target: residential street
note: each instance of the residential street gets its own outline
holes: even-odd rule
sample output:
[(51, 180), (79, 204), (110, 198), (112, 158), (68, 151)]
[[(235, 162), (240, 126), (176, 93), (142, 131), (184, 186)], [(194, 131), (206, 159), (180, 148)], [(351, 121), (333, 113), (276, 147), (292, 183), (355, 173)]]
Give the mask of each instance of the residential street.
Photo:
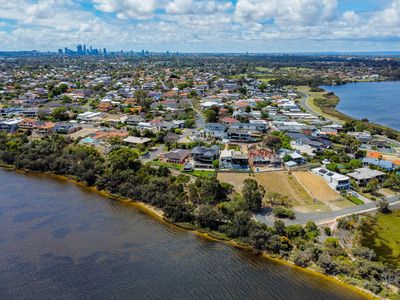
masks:
[[(353, 206), (336, 211), (312, 213), (302, 213), (296, 212), (296, 220), (285, 220), (286, 225), (300, 224), (304, 225), (309, 221), (313, 221), (318, 224), (324, 224), (333, 222), (335, 219), (343, 217), (354, 214), (359, 214), (363, 213), (377, 210), (375, 202), (372, 202), (361, 205)], [(271, 210), (268, 209), (264, 211), (253, 216), (257, 219), (257, 220), (270, 226), (273, 226), (274, 222), (274, 218)], [(391, 206), (396, 205), (400, 205), (400, 195), (387, 198)]]

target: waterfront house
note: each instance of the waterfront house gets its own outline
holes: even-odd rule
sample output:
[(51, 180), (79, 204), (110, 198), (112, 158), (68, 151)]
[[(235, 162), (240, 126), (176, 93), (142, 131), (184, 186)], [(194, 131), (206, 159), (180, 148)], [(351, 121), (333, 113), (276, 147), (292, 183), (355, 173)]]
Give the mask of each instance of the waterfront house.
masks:
[(350, 182), (350, 178), (347, 176), (333, 172), (321, 167), (317, 168), (315, 168), (311, 170), (313, 173), (317, 175), (322, 177), (328, 184), (328, 185), (334, 189), (339, 191), (343, 190), (347, 190), (351, 188)]
[(377, 170), (373, 170), (365, 167), (364, 168), (360, 168), (353, 170), (355, 171), (347, 174), (347, 175), (355, 180), (356, 183), (360, 186), (365, 186), (373, 179), (377, 179), (378, 181), (382, 182), (384, 178), (386, 175), (385, 173)]
[(190, 156), (191, 152), (190, 150), (180, 149), (176, 149), (169, 152), (162, 154), (160, 158), (164, 161), (169, 163), (184, 164)]
[(220, 169), (231, 170), (248, 170), (249, 168), (249, 163), (248, 158), (246, 155), (239, 151), (229, 150), (223, 150), (222, 152), (221, 150), (220, 160), (219, 158)]
[(200, 168), (212, 168), (213, 161), (217, 159), (219, 156), (220, 149), (218, 146), (214, 145), (210, 147), (198, 146), (192, 149), (191, 154), (191, 156), (194, 161), (194, 163), (195, 167)]

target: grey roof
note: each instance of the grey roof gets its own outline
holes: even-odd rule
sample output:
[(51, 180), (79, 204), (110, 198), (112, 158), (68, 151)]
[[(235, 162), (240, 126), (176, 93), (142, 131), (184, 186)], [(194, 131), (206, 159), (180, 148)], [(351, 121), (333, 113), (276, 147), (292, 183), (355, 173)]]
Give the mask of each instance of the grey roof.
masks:
[(355, 169), (354, 172), (348, 173), (347, 175), (357, 180), (372, 179), (379, 176), (385, 175), (385, 173), (380, 171), (374, 170), (367, 168), (358, 168), (360, 169)]

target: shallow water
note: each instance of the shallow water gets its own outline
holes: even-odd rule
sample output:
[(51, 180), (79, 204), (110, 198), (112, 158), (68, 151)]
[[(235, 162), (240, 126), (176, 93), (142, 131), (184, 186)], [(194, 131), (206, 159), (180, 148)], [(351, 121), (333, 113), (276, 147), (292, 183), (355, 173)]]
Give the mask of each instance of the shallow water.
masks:
[(144, 214), (130, 205), (111, 200), (71, 183), (45, 176), (27, 175), (0, 169), (0, 299), (325, 299), (364, 299), (360, 295), (333, 282), (289, 267), (257, 257), (219, 242), (214, 242), (197, 237), (191, 233), (166, 226)]
[(363, 82), (359, 83), (353, 83), (337, 86), (322, 86), (326, 90), (335, 93), (341, 100), (336, 109), (352, 117), (359, 119), (367, 118), (370, 121), (379, 124), (388, 126), (395, 129), (400, 130), (400, 82)]

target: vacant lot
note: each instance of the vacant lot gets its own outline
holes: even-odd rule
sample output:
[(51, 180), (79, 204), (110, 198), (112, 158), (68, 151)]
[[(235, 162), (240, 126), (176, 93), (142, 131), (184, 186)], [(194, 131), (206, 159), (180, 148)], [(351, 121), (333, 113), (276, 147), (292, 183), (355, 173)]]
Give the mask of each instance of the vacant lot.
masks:
[(275, 172), (265, 172), (252, 175), (243, 173), (225, 173), (219, 172), (217, 177), (220, 181), (232, 184), (237, 192), (240, 192), (243, 186), (244, 180), (248, 178), (254, 178), (265, 188), (267, 192), (275, 192), (286, 196), (293, 201), (294, 210), (297, 211), (306, 213), (311, 212), (317, 212), (330, 211), (329, 207), (322, 202), (314, 203), (313, 199), (293, 175), (289, 175), (286, 171), (277, 171)]
[(271, 172), (259, 173), (255, 175), (259, 183), (263, 185), (267, 192), (274, 192), (279, 193), (286, 196), (294, 201), (294, 205), (301, 205), (308, 204), (313, 202), (313, 200), (303, 187), (299, 184), (297, 180), (291, 175), (290, 175), (285, 171), (280, 171), (276, 172)]
[(243, 183), (245, 179), (251, 178), (255, 178), (249, 175), (251, 174), (245, 173), (236, 173), (222, 172), (218, 172), (217, 179), (221, 181), (221, 182), (225, 182), (230, 184), (233, 185), (235, 191), (240, 193), (243, 187)]
[(317, 198), (317, 200), (324, 203), (329, 206), (332, 210), (336, 210), (353, 205), (350, 201), (346, 200), (336, 192), (328, 185), (324, 179), (317, 175), (309, 172), (302, 172), (294, 172), (293, 174), (310, 194), (313, 198)]

